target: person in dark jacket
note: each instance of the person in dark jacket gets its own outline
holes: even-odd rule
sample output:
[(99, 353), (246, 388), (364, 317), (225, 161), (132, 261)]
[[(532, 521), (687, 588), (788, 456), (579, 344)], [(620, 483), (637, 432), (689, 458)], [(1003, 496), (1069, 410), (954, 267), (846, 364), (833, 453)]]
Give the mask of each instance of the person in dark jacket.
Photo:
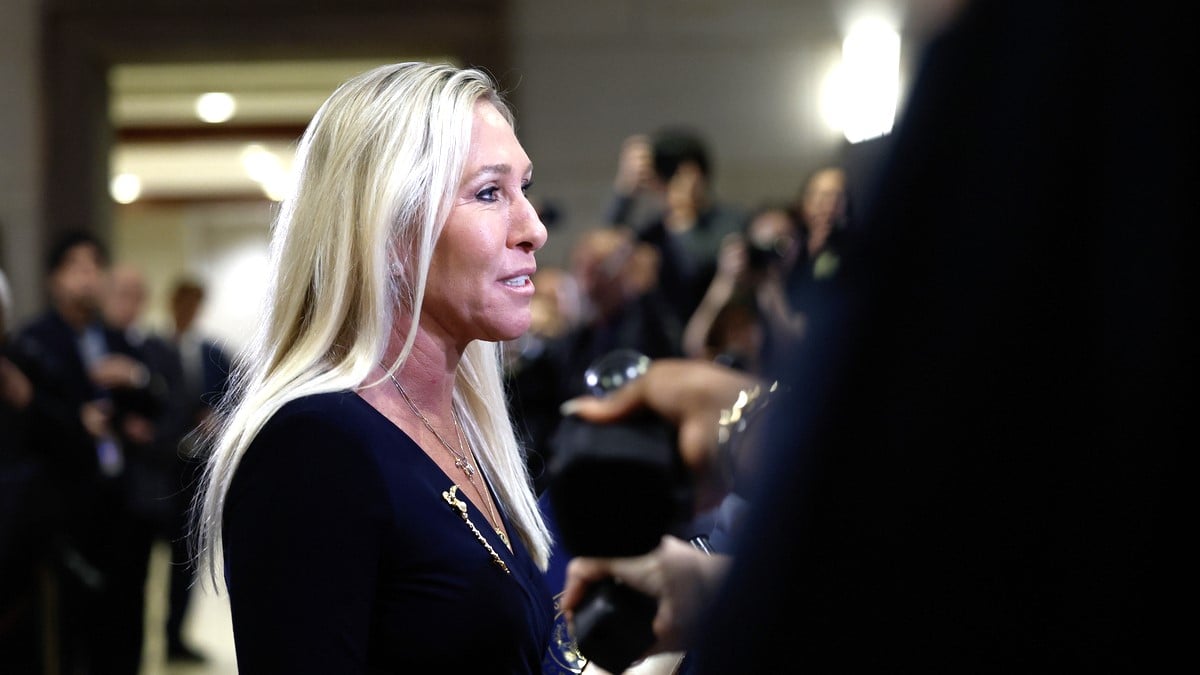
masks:
[(184, 640), (183, 627), (190, 601), (196, 568), (188, 546), (189, 512), (196, 493), (200, 467), (196, 444), (196, 432), (203, 430), (227, 391), (232, 362), (219, 342), (202, 335), (196, 323), (205, 298), (205, 287), (198, 281), (187, 277), (176, 280), (168, 297), (173, 330), (166, 334), (153, 334), (146, 339), (143, 350), (154, 372), (161, 378), (165, 391), (165, 408), (157, 426), (155, 441), (157, 458), (165, 466), (170, 495), (160, 503), (168, 510), (161, 532), (171, 548), (171, 561), (166, 632), (167, 656), (171, 661), (201, 662), (205, 657)]
[(83, 231), (65, 234), (52, 248), (48, 260), (50, 308), (20, 331), (13, 345), (30, 376), (37, 399), (30, 423), (30, 443), (46, 464), (58, 521), (53, 537), (58, 570), (55, 617), (64, 670), (137, 674), (140, 664), (143, 635), (144, 587), (150, 537), (147, 529), (130, 508), (133, 480), (128, 470), (130, 455), (150, 440), (159, 402), (150, 390), (151, 375), (138, 349), (129, 343), (124, 333), (104, 325), (100, 309), (107, 282), (108, 253), (99, 239)]

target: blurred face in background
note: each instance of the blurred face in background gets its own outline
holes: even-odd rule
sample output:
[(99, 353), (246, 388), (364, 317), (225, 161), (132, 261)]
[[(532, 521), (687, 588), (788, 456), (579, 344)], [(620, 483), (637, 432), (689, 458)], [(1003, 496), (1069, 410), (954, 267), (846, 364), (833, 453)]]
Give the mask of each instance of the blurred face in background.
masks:
[(669, 210), (675, 213), (684, 214), (691, 217), (707, 208), (708, 181), (700, 167), (693, 162), (683, 162), (675, 173), (666, 183), (666, 199)]
[(535, 289), (531, 308), (532, 316), (531, 331), (541, 336), (556, 337), (564, 333), (578, 321), (580, 300), (574, 278), (564, 270), (552, 267), (541, 269), (534, 275)]
[(622, 274), (632, 251), (631, 237), (624, 230), (603, 228), (587, 231), (581, 236), (572, 253), (572, 273), (578, 281), (580, 290), (593, 309), (606, 309), (619, 304), (624, 300), (624, 281)]
[(176, 333), (184, 333), (191, 329), (199, 313), (204, 297), (203, 291), (195, 287), (180, 287), (173, 295), (171, 309)]
[(813, 176), (805, 190), (802, 201), (802, 209), (806, 226), (811, 230), (826, 231), (845, 216), (845, 173), (839, 169), (826, 169), (820, 171)]
[(82, 243), (71, 248), (64, 256), (58, 267), (51, 272), (49, 284), (52, 301), (57, 308), (65, 313), (85, 313), (90, 314), (99, 310), (106, 283), (106, 272), (100, 252), (92, 244)]
[(632, 232), (625, 228), (611, 228), (605, 227), (590, 230), (582, 234), (571, 254), (571, 271), (578, 284), (579, 291), (588, 306), (586, 311), (607, 317), (626, 303), (628, 299), (656, 285), (659, 259), (651, 246), (636, 241)]
[(104, 307), (105, 320), (110, 326), (120, 329), (125, 329), (135, 324), (141, 315), (144, 308), (147, 296), (146, 284), (142, 275), (138, 270), (129, 267), (117, 266), (109, 275), (108, 291), (105, 298)]

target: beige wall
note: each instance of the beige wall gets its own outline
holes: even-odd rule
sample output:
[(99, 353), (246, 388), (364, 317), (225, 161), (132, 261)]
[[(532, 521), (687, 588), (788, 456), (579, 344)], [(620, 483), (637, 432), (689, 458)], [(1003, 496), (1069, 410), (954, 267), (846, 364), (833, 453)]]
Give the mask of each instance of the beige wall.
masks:
[(586, 0), (513, 0), (511, 16), (513, 62), (520, 84), (512, 93), (518, 109), (519, 135), (536, 165), (536, 193), (563, 202), (569, 229), (553, 234), (543, 257), (548, 261), (561, 260), (575, 230), (601, 221), (621, 141), (629, 135), (680, 122), (692, 126), (708, 137), (714, 157), (716, 190), (720, 196), (751, 206), (764, 199), (791, 197), (805, 172), (834, 150), (840, 138), (820, 122), (814, 92), (829, 60), (841, 47), (832, 9), (831, 0), (612, 0), (602, 3)]
[(188, 208), (168, 205), (119, 207), (115, 212), (113, 244), (115, 262), (134, 265), (144, 273), (151, 294), (141, 324), (147, 330), (169, 330), (171, 323), (168, 306), (170, 289), (181, 276), (189, 276), (206, 286), (206, 302), (198, 319), (198, 327), (207, 334), (219, 339), (234, 353), (246, 343), (258, 316), (260, 302), (265, 292), (268, 231), (272, 205), (256, 203), (230, 203)]
[(166, 305), (169, 286), (177, 275), (187, 270), (191, 252), (187, 249), (184, 222), (185, 214), (177, 209), (143, 208), (119, 209), (114, 225), (112, 245), (115, 263), (131, 265), (138, 268), (145, 275), (150, 293), (147, 303), (143, 324), (146, 329), (161, 329), (170, 325)]

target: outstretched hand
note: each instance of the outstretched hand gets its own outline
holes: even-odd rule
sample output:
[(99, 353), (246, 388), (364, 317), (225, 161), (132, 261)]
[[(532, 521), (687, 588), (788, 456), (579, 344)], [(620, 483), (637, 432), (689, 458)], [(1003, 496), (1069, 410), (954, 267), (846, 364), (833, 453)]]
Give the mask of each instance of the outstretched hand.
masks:
[(603, 398), (587, 396), (569, 400), (560, 408), (563, 415), (575, 414), (588, 421), (596, 423), (615, 422), (639, 410), (650, 409), (678, 428), (678, 448), (682, 458), (696, 482), (698, 509), (715, 505), (728, 489), (717, 456), (717, 430), (722, 410), (729, 408), (742, 390), (761, 383), (757, 378), (740, 371), (705, 361), (685, 359), (659, 359), (653, 361), (644, 374)]
[(658, 642), (650, 649), (649, 654), (667, 651), (678, 651), (686, 648), (705, 607), (711, 599), (727, 572), (731, 559), (724, 555), (709, 555), (675, 537), (665, 536), (657, 548), (645, 555), (626, 558), (598, 558), (576, 557), (568, 564), (562, 600), (562, 606), (569, 621), (573, 620), (574, 612), (592, 583), (612, 576), (630, 587), (658, 600), (658, 609), (651, 628)]

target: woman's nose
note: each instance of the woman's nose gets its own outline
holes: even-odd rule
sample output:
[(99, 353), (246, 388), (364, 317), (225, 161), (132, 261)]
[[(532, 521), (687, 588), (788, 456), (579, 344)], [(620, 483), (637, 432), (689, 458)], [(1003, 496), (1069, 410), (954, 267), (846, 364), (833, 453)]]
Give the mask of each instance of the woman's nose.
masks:
[(524, 198), (515, 208), (519, 209), (519, 213), (515, 214), (510, 238), (513, 242), (513, 246), (524, 249), (531, 252), (539, 249), (547, 242), (548, 232), (539, 215), (536, 208), (528, 198)]

